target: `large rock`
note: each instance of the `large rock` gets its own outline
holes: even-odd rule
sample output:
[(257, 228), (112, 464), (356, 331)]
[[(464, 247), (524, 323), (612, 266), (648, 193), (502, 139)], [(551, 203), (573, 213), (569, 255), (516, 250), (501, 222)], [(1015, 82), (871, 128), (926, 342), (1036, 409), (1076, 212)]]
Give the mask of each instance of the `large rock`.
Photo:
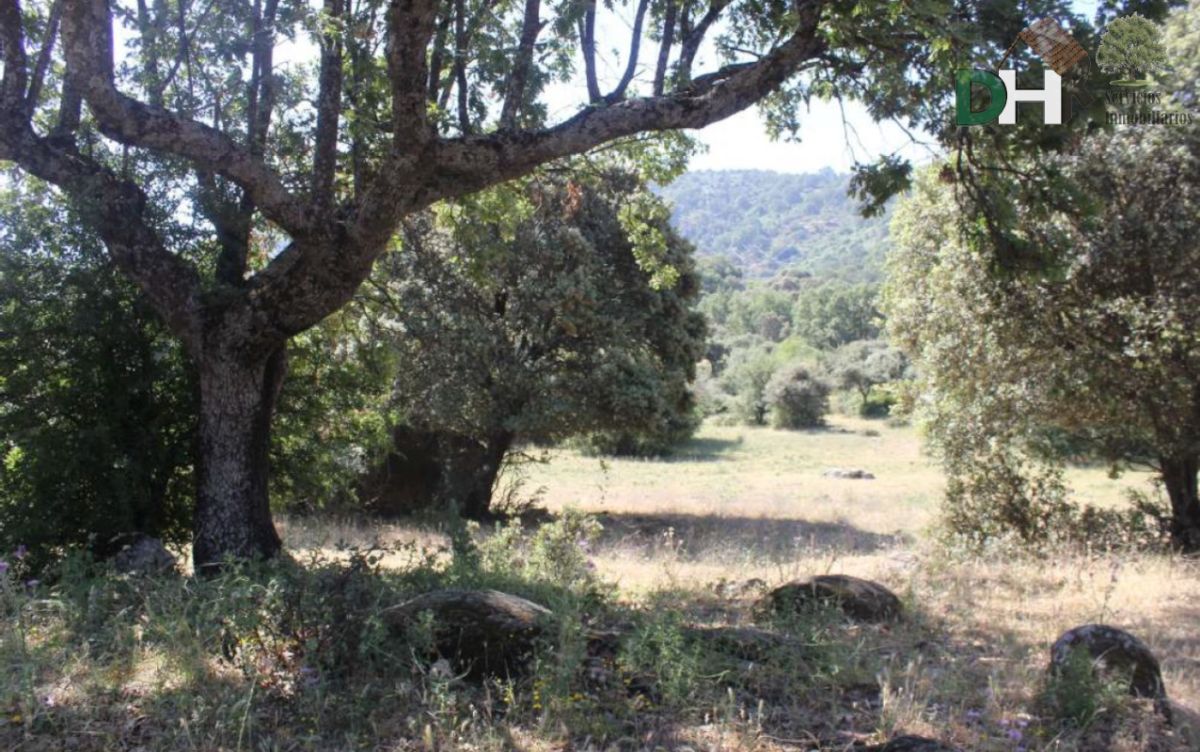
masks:
[(129, 543), (123, 546), (113, 558), (113, 563), (117, 570), (125, 574), (144, 575), (159, 575), (178, 571), (176, 557), (167, 550), (160, 539), (139, 534), (132, 537)]
[(896, 618), (902, 614), (902, 604), (898, 597), (888, 589), (878, 583), (846, 575), (821, 575), (810, 579), (793, 581), (777, 588), (768, 594), (763, 605), (769, 610), (779, 613), (794, 612), (820, 603), (835, 606), (854, 619), (870, 622), (882, 622)]
[(391, 630), (405, 632), (421, 623), (422, 614), (430, 614), (434, 646), (439, 656), (448, 659), (456, 669), (477, 676), (515, 674), (525, 668), (537, 641), (544, 634), (553, 614), (543, 606), (517, 596), (493, 590), (439, 590), (420, 595), (406, 602), (382, 611), (382, 615)]
[(867, 479), (865, 480), (876, 479), (872, 473), (861, 469), (839, 468), (831, 468), (822, 473), (823, 477), (842, 479)]
[(1158, 660), (1144, 643), (1133, 635), (1123, 630), (1103, 624), (1088, 624), (1068, 630), (1057, 639), (1051, 648), (1050, 671), (1055, 674), (1061, 672), (1068, 662), (1073, 651), (1077, 649), (1086, 650), (1093, 662), (1093, 668), (1100, 676), (1123, 681), (1128, 680), (1130, 695), (1153, 699), (1160, 710), (1169, 716), (1169, 709)]

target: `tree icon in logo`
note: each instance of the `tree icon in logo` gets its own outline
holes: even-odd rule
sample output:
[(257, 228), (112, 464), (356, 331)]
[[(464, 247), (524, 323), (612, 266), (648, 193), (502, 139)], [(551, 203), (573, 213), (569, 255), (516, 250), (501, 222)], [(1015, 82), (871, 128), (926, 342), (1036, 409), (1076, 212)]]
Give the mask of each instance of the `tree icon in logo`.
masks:
[(1160, 39), (1158, 27), (1152, 22), (1138, 14), (1114, 19), (1108, 26), (1097, 51), (1096, 60), (1101, 69), (1125, 77), (1112, 82), (1117, 85), (1134, 86), (1147, 86), (1150, 82), (1139, 77), (1151, 74), (1164, 67), (1166, 62), (1166, 51)]

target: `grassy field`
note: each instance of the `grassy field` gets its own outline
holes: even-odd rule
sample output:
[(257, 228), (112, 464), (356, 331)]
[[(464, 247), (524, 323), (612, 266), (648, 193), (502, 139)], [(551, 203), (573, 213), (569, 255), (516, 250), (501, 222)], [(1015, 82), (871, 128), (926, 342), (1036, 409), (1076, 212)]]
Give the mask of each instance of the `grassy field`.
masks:
[[(842, 635), (874, 656), (855, 664), (863, 683), (879, 687), (879, 698), (864, 718), (859, 708), (851, 711), (860, 737), (880, 739), (901, 733), (924, 734), (981, 750), (1054, 749), (1102, 750), (1199, 749), (1193, 712), (1200, 704), (1200, 565), (1171, 556), (1073, 551), (1037, 558), (1000, 550), (984, 555), (949, 552), (935, 544), (932, 533), (944, 480), (934, 461), (924, 455), (915, 429), (840, 417), (827, 430), (806, 432), (706, 425), (686, 451), (667, 461), (587, 457), (566, 449), (552, 452), (547, 463), (527, 466), (521, 488), (554, 513), (571, 507), (596, 516), (604, 528), (590, 555), (602, 577), (618, 584), (621, 599), (636, 606), (677, 609), (693, 621), (715, 624), (749, 624), (751, 602), (766, 588), (816, 573), (845, 573), (881, 581), (903, 596), (914, 618), (902, 627), (883, 633), (860, 630)], [(1125, 627), (1145, 640), (1161, 658), (1167, 690), (1176, 706), (1176, 728), (1166, 739), (1143, 731), (1066, 732), (1013, 741), (1010, 734), (1036, 716), (1049, 646), (1063, 630), (1094, 621)], [(1080, 500), (1103, 506), (1122, 505), (1126, 487), (1147, 488), (1149, 476), (1133, 472), (1114, 481), (1102, 468), (1076, 468), (1067, 475)], [(288, 530), (297, 544), (320, 548), (337, 539), (437, 542), (439, 535), (402, 527), (314, 531), (299, 525)], [(877, 476), (869, 481), (823, 477), (829, 468), (861, 468)], [(729, 748), (770, 746), (779, 735), (762, 732), (753, 740), (723, 741)], [(793, 734), (822, 722), (794, 707), (799, 722), (781, 724)], [(712, 746), (712, 739), (698, 731), (699, 746)]]
[[(944, 480), (910, 428), (836, 417), (828, 430), (807, 433), (706, 425), (685, 452), (668, 461), (602, 460), (559, 449), (543, 464), (526, 465), (519, 491), (551, 513), (527, 515), (523, 530), (476, 530), (481, 560), (464, 568), (448, 557), (450, 538), (437, 523), (414, 525), (290, 518), (279, 525), (295, 564), (208, 581), (69, 580), (52, 592), (0, 593), (8, 615), (0, 655), (11, 685), (2, 692), (1, 749), (709, 750), (862, 749), (903, 734), (920, 734), (978, 752), (1200, 750), (1200, 563), (1166, 555), (1066, 551), (1038, 557), (1001, 548), (982, 554), (948, 550), (931, 533)], [(499, 587), (543, 602), (568, 617), (554, 647), (531, 676), (481, 684), (425, 662), (410, 641), (401, 649), (371, 629), (381, 609), (428, 587)], [(1175, 725), (1162, 724), (1148, 706), (1094, 685), (1059, 685), (1051, 696), (1045, 673), (1049, 645), (1063, 630), (1094, 621), (1128, 628), (1160, 656)], [(895, 625), (859, 625), (823, 611), (794, 620), (765, 620), (754, 604), (773, 585), (818, 573), (846, 573), (883, 582), (903, 598), (907, 616)], [(752, 660), (733, 659), (687, 639), (687, 628), (743, 628), (763, 626), (786, 641)], [(1112, 480), (1100, 469), (1077, 469), (1069, 477), (1083, 501), (1120, 505), (1124, 486), (1147, 484), (1144, 474)], [(611, 662), (599, 669), (581, 635), (617, 623), (630, 635)], [(877, 476), (869, 481), (824, 477), (829, 468), (861, 468)], [(579, 510), (600, 523), (595, 530), (567, 510)], [(215, 656), (211, 626), (221, 625), (220, 649)], [(367, 560), (353, 555), (377, 547)]]

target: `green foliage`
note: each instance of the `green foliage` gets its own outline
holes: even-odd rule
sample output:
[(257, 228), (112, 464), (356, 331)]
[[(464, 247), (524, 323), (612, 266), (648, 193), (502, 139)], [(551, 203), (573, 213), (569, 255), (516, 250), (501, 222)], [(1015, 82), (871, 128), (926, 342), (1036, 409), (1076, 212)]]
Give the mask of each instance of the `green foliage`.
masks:
[[(1191, 412), (1200, 388), (1196, 379), (1200, 302), (1190, 281), (1200, 274), (1200, 261), (1194, 241), (1200, 198), (1195, 145), (1200, 137), (1195, 125), (1098, 134), (1056, 165), (1076, 185), (1077, 209), (1045, 222), (1029, 219), (1024, 228), (1056, 272), (995, 274), (987, 262), (994, 249), (960, 230), (962, 220), (948, 188), (931, 172), (922, 177), (914, 197), (898, 211), (893, 229), (897, 244), (884, 305), (896, 343), (914, 358), (920, 377), (919, 411), (952, 479), (952, 496), (983, 494), (971, 514), (987, 514), (989, 487), (1007, 498), (1021, 464), (1004, 460), (1001, 479), (984, 480), (992, 457), (1013, 452), (1061, 464), (1053, 438), (1059, 430), (1086, 442), (1092, 452), (1117, 463), (1147, 463), (1158, 468), (1167, 482), (1177, 545), (1191, 547), (1200, 510), (1184, 479), (1195, 480), (1194, 460), (1200, 429)], [(1042, 529), (1045, 516), (1035, 511), (1030, 519), (1010, 518), (1020, 536)], [(1058, 492), (1049, 493), (1051, 518), (1062, 510)], [(1042, 482), (1036, 474), (1026, 480), (1036, 492)]]
[(1167, 62), (1166, 51), (1160, 38), (1160, 29), (1156, 24), (1138, 14), (1113, 19), (1108, 25), (1096, 53), (1096, 61), (1102, 70), (1123, 75), (1133, 80), (1141, 74), (1154, 73)]
[(23, 544), (31, 550), (33, 570), (71, 547), (86, 547), (101, 556), (119, 549), (122, 534), (140, 532), (177, 542), (185, 539), (191, 507), (191, 449), (195, 428), (192, 401), (193, 380), (180, 347), (166, 332), (144, 298), (118, 273), (93, 234), (83, 231), (71, 211), (31, 180), (0, 194), (0, 552)]
[(1055, 718), (1082, 730), (1090, 726), (1102, 715), (1112, 715), (1120, 712), (1129, 706), (1128, 678), (1123, 684), (1118, 677), (1104, 677), (1095, 670), (1094, 661), (1085, 646), (1076, 645), (1070, 652), (1064, 666), (1050, 675), (1042, 691), (1040, 700)]
[(801, 289), (797, 295), (791, 317), (793, 333), (819, 348), (832, 349), (857, 340), (873, 339), (880, 334), (881, 319), (876, 302), (879, 287), (868, 284), (852, 284), (836, 281), (816, 285), (811, 285)]
[(880, 278), (884, 256), (888, 247), (886, 217), (864, 220), (859, 214), (855, 202), (847, 194), (849, 179), (828, 169), (818, 173), (802, 175), (757, 171), (691, 171), (661, 189), (662, 196), (673, 205), (672, 220), (683, 236), (695, 243), (702, 258), (711, 255), (725, 256), (749, 276), (764, 278), (788, 267), (823, 276), (834, 275), (858, 281), (875, 281)]
[(805, 364), (790, 364), (781, 368), (772, 375), (764, 390), (764, 399), (771, 406), (774, 426), (778, 428), (795, 429), (822, 427), (829, 408), (829, 386), (814, 375)]
[[(412, 226), (403, 248), (380, 265), (373, 292), (364, 296), (372, 326), (388, 341), (398, 365), (395, 378), (395, 407), (406, 423), (483, 439), (499, 434), (536, 442), (595, 433), (619, 446), (632, 436), (647, 449), (691, 435), (693, 407), (688, 385), (701, 354), (705, 330), (703, 318), (690, 309), (700, 284), (692, 268), (691, 248), (670, 230), (662, 214), (647, 207), (653, 200), (630, 175), (609, 173), (587, 184), (542, 176), (477, 195), (472, 203), (525, 204), (522, 214), (506, 209), (490, 214), (449, 207), (442, 212), (442, 225)], [(632, 195), (640, 211), (629, 210)], [(631, 223), (640, 226), (631, 238)]]
[(289, 346), (288, 372), (277, 409), (272, 438), (272, 501), (276, 506), (296, 511), (353, 506), (355, 486), (363, 473), (389, 441), (391, 390), (395, 356), (385, 342), (372, 340), (350, 310), (334, 315), (319, 326), (294, 338)]

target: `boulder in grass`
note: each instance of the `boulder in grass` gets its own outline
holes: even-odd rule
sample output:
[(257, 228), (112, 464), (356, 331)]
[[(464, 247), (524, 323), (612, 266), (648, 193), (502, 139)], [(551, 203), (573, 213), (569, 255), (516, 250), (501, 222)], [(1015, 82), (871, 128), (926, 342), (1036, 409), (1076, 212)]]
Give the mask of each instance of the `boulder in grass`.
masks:
[(900, 599), (889, 589), (875, 582), (846, 575), (820, 575), (807, 580), (797, 580), (778, 587), (767, 595), (763, 604), (768, 610), (778, 613), (794, 612), (818, 604), (835, 606), (852, 618), (867, 622), (884, 622), (900, 617), (903, 608)]
[(823, 477), (842, 479), (859, 479), (868, 480), (875, 479), (875, 476), (870, 472), (860, 469), (832, 468), (822, 472)]
[(1128, 691), (1132, 696), (1152, 699), (1159, 710), (1169, 717), (1169, 707), (1158, 660), (1147, 646), (1138, 638), (1126, 631), (1104, 624), (1088, 624), (1068, 630), (1057, 639), (1051, 648), (1050, 667), (1051, 674), (1059, 674), (1067, 665), (1074, 650), (1085, 650), (1092, 660), (1093, 669), (1100, 676), (1129, 682)]
[(428, 612), (432, 631), (433, 645), (439, 656), (448, 659), (456, 670), (478, 677), (488, 675), (506, 675), (523, 671), (527, 666), (537, 641), (544, 633), (552, 617), (552, 612), (537, 603), (509, 594), (493, 590), (439, 590), (423, 594), (403, 603), (384, 610), (381, 614), (391, 630), (403, 633), (420, 624)]
[(178, 572), (176, 557), (167, 550), (161, 540), (150, 536), (138, 534), (131, 537), (113, 558), (113, 564), (119, 572), (126, 574), (149, 576)]

